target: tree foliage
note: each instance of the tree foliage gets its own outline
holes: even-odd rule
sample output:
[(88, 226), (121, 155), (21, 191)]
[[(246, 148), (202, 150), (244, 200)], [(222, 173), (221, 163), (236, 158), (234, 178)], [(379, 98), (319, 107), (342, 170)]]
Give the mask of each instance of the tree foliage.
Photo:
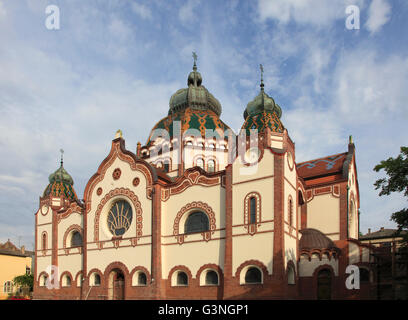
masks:
[(33, 274), (24, 274), (26, 275), (17, 276), (13, 279), (13, 283), (18, 286), (23, 287), (29, 287), (31, 292), (33, 289), (33, 285), (34, 279)]
[[(376, 190), (381, 189), (379, 194), (380, 196), (389, 195), (394, 192), (403, 192), (404, 196), (408, 198), (408, 147), (401, 147), (401, 153), (395, 158), (390, 157), (386, 160), (384, 160), (374, 167), (374, 171), (378, 172), (383, 169), (388, 177), (379, 179), (374, 184)], [(391, 219), (397, 223), (399, 231), (408, 229), (408, 208), (392, 213)], [(404, 238), (404, 243), (408, 244), (408, 234), (406, 234)]]

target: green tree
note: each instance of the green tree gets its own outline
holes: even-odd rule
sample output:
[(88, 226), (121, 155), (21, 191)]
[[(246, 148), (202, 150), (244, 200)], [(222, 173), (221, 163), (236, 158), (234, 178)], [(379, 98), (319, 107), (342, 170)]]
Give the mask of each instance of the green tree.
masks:
[[(401, 151), (397, 158), (393, 158), (391, 157), (386, 160), (384, 160), (374, 167), (374, 171), (378, 172), (383, 169), (388, 177), (386, 178), (378, 179), (374, 184), (376, 190), (382, 188), (378, 196), (389, 195), (393, 192), (403, 192), (404, 196), (408, 198), (408, 147), (401, 147)], [(405, 208), (392, 214), (390, 219), (397, 223), (399, 232), (400, 231), (408, 229), (408, 208)], [(403, 242), (406, 246), (408, 243), (408, 233), (406, 233)]]
[(33, 274), (24, 274), (26, 275), (17, 276), (13, 279), (13, 283), (17, 286), (22, 287), (29, 288), (30, 292), (33, 291), (33, 286), (34, 278)]

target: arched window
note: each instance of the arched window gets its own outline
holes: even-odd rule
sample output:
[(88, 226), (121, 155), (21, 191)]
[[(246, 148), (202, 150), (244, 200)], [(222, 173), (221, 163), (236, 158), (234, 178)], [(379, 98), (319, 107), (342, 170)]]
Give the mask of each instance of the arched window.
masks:
[(208, 217), (205, 213), (198, 211), (190, 214), (187, 219), (185, 223), (185, 232), (183, 233), (189, 233), (204, 232), (209, 230), (209, 221)]
[(293, 226), (293, 202), (291, 197), (290, 196), (288, 203), (288, 213), (289, 225), (292, 226)]
[(255, 197), (251, 197), (249, 200), (250, 204), (249, 209), (250, 209), (249, 216), (249, 223), (252, 224), (256, 223), (256, 208), (257, 206), (256, 199)]
[(163, 163), (160, 161), (156, 163), (156, 167), (158, 168), (162, 168), (163, 167)]
[(205, 284), (208, 285), (218, 285), (218, 276), (217, 272), (213, 271), (214, 270), (210, 270), (206, 273), (205, 280)]
[(146, 285), (147, 283), (147, 278), (145, 273), (141, 272), (139, 272), (138, 275), (138, 285)]
[(294, 266), (288, 266), (288, 284), (295, 284), (295, 271), (293, 267)]
[(47, 237), (46, 233), (43, 233), (42, 236), (42, 249), (45, 250), (47, 249)]
[(200, 159), (197, 159), (196, 166), (200, 167), (200, 168), (204, 169), (204, 160), (202, 158), (198, 158)]
[(262, 276), (261, 272), (258, 268), (254, 267), (250, 267), (246, 272), (245, 277), (245, 283), (251, 284), (258, 283), (262, 283)]
[(317, 296), (318, 300), (330, 300), (331, 298), (331, 271), (327, 269), (323, 269), (321, 270), (320, 270), (317, 276)]
[(79, 231), (73, 231), (71, 241), (71, 247), (75, 247), (82, 246), (82, 237)]
[(100, 286), (101, 282), (101, 278), (99, 274), (97, 273), (95, 273), (93, 279), (94, 281), (93, 282), (94, 286)]
[(363, 282), (368, 282), (370, 281), (370, 277), (369, 272), (367, 269), (363, 268), (359, 268), (360, 281)]
[(169, 172), (170, 166), (169, 162), (167, 159), (164, 164), (164, 170), (165, 172)]
[(209, 160), (207, 165), (208, 167), (208, 172), (215, 172), (215, 161), (213, 160)]
[(62, 277), (61, 282), (62, 280), (62, 285), (63, 287), (67, 287), (71, 286), (71, 279), (69, 275), (67, 274), (66, 274)]
[(188, 284), (188, 278), (186, 273), (181, 271), (179, 271), (177, 275), (177, 285), (182, 286), (187, 286)]

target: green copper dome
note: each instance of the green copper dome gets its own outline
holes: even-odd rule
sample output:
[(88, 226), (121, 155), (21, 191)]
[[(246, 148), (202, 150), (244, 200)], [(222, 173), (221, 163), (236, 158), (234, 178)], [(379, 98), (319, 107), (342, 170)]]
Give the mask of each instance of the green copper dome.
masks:
[(277, 104), (275, 103), (274, 99), (266, 94), (262, 88), (260, 92), (252, 101), (247, 104), (247, 108), (244, 112), (244, 120), (246, 120), (248, 116), (253, 116), (260, 113), (264, 111), (269, 112), (276, 113), (276, 115), (280, 118), (282, 114), (282, 112), (281, 107)]
[(202, 76), (197, 70), (197, 68), (194, 63), (193, 71), (189, 74), (187, 82), (188, 88), (184, 88), (179, 90), (171, 96), (169, 104), (169, 115), (179, 112), (188, 108), (195, 110), (205, 111), (208, 110), (212, 111), (220, 116), (222, 110), (221, 105), (217, 99), (203, 86), (201, 85), (202, 81)]
[(61, 166), (53, 173), (49, 177), (49, 183), (45, 190), (44, 189), (43, 198), (50, 195), (55, 197), (59, 197), (63, 195), (70, 200), (77, 200), (77, 196), (73, 187), (74, 182), (72, 178), (64, 168), (61, 160)]
[(62, 162), (61, 165), (59, 169), (58, 169), (53, 173), (49, 176), (49, 182), (52, 183), (56, 181), (61, 182), (67, 183), (71, 185), (75, 184), (74, 183), (72, 178), (64, 168)]
[(260, 92), (252, 101), (248, 103), (243, 115), (245, 120), (245, 121), (241, 129), (245, 129), (247, 135), (250, 135), (250, 129), (257, 129), (259, 133), (264, 132), (265, 128), (269, 127), (272, 132), (277, 132), (282, 133), (284, 129), (283, 125), (280, 120), (282, 114), (282, 110), (280, 106), (276, 103), (275, 103), (274, 99), (264, 92), (264, 85), (261, 77), (261, 88)]

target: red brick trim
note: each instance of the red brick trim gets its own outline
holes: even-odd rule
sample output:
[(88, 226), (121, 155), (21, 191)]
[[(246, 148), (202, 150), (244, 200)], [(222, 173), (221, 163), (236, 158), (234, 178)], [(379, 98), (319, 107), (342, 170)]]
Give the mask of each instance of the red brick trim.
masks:
[(313, 280), (312, 285), (314, 293), (313, 297), (317, 300), (317, 292), (318, 286), (317, 288), (318, 277), (318, 273), (322, 270), (327, 269), (330, 271), (331, 279), (331, 299), (335, 298), (336, 292), (336, 284), (335, 279), (336, 281), (335, 273), (333, 267), (327, 264), (325, 264), (317, 267), (314, 271), (312, 276)]
[(70, 232), (74, 231), (74, 230), (79, 232), (83, 241), (83, 233), (82, 229), (79, 225), (75, 224), (67, 228), (67, 229), (64, 234), (63, 239), (63, 248), (68, 250), (69, 252), (69, 248), (74, 248), (69, 245), (67, 245), (66, 241), (68, 236), (70, 233)]
[(130, 285), (132, 286), (136, 286), (138, 285), (133, 285), (133, 277), (136, 272), (141, 271), (146, 275), (146, 286), (148, 286), (151, 284), (152, 280), (152, 278), (150, 272), (145, 267), (141, 266), (137, 266), (131, 271), (130, 276)]
[[(181, 265), (176, 265), (178, 266), (174, 266), (170, 271), (168, 276), (168, 280), (171, 287), (171, 282), (172, 276), (174, 272), (178, 271), (182, 271), (186, 273), (188, 278), (188, 282), (187, 286), (190, 286), (193, 278), (190, 270), (187, 266)], [(173, 287), (179, 287), (177, 286), (172, 286)], [(186, 287), (184, 286), (179, 286), (181, 287)]]
[(248, 266), (255, 266), (259, 268), (262, 272), (263, 273), (262, 278), (262, 284), (264, 283), (268, 276), (268, 271), (266, 267), (263, 263), (258, 260), (255, 260), (251, 259), (253, 260), (248, 260), (240, 264), (240, 266), (236, 269), (235, 276), (235, 280), (238, 281), (238, 285), (240, 281), (240, 276), (243, 269)]
[[(65, 271), (60, 275), (59, 284), (60, 282), (60, 287), (64, 288), (71, 287), (73, 284), (73, 279), (72, 275), (69, 271)], [(63, 286), (62, 283), (63, 283), (62, 280), (65, 275), (68, 275), (70, 279), (70, 281), (71, 281), (69, 286)]]
[(130, 189), (124, 188), (117, 188), (112, 190), (103, 198), (99, 204), (95, 213), (94, 224), (94, 242), (99, 242), (99, 221), (102, 210), (107, 202), (111, 199), (118, 196), (124, 196), (131, 201), (133, 205), (135, 210), (134, 215), (134, 220), (136, 224), (136, 237), (139, 238), (142, 236), (143, 220), (142, 216), (143, 210), (142, 212), (141, 204), (136, 195)]
[[(44, 275), (47, 277), (49, 277), (49, 275), (46, 271), (42, 271), (38, 276), (36, 280), (38, 284), (39, 287), (40, 285), (40, 283), (39, 282), (41, 277)], [(43, 287), (42, 285), (41, 287)]]
[(101, 282), (99, 286), (95, 286), (97, 287), (108, 286), (105, 284), (105, 280), (103, 272), (97, 268), (92, 268), (88, 273), (87, 278), (88, 286), (93, 286), (90, 282), (91, 276), (94, 272), (95, 273), (99, 274)]
[(82, 271), (78, 271), (75, 277), (75, 286), (79, 286), (77, 285), (78, 281), (78, 277), (81, 276), (81, 288), (82, 286), (82, 279), (83, 271), (81, 270)]
[(206, 203), (199, 201), (195, 201), (185, 205), (185, 206), (180, 209), (175, 218), (173, 225), (173, 235), (177, 238), (178, 243), (182, 244), (186, 235), (180, 232), (180, 228), (179, 224), (182, 217), (185, 213), (189, 213), (195, 209), (197, 209), (207, 214), (209, 221), (209, 231), (202, 233), (203, 239), (207, 241), (211, 239), (211, 235), (215, 233), (216, 227), (216, 222), (215, 215), (211, 207)]
[[(254, 191), (252, 191), (245, 196), (244, 201), (244, 228), (247, 229), (248, 233), (252, 235), (253, 235), (257, 232), (257, 228), (261, 225), (262, 219), (262, 213), (261, 196), (258, 192)], [(250, 223), (250, 199), (255, 197), (256, 201), (256, 223)]]
[(99, 167), (97, 171), (90, 179), (87, 184), (85, 188), (84, 195), (84, 201), (86, 208), (86, 212), (89, 212), (91, 209), (91, 199), (93, 190), (98, 183), (104, 179), (107, 169), (112, 165), (116, 158), (118, 158), (128, 163), (132, 170), (142, 172), (146, 179), (146, 195), (150, 200), (150, 191), (151, 191), (153, 182), (156, 181), (157, 177), (152, 166), (145, 161), (138, 158), (132, 153), (125, 149), (125, 142), (123, 138), (119, 138), (112, 141), (112, 145), (111, 150), (109, 154), (102, 162)]
[(58, 212), (57, 217), (57, 223), (58, 223), (62, 222), (60, 221), (68, 217), (73, 213), (76, 213), (82, 216), (82, 208), (76, 202), (72, 202), (69, 207), (65, 212)]
[(223, 272), (219, 265), (214, 264), (210, 263), (211, 264), (206, 264), (200, 267), (196, 274), (196, 278), (198, 281), (198, 285), (200, 285), (200, 280), (201, 274), (204, 270), (209, 269), (216, 271), (218, 275), (218, 285), (221, 286), (223, 285)]

